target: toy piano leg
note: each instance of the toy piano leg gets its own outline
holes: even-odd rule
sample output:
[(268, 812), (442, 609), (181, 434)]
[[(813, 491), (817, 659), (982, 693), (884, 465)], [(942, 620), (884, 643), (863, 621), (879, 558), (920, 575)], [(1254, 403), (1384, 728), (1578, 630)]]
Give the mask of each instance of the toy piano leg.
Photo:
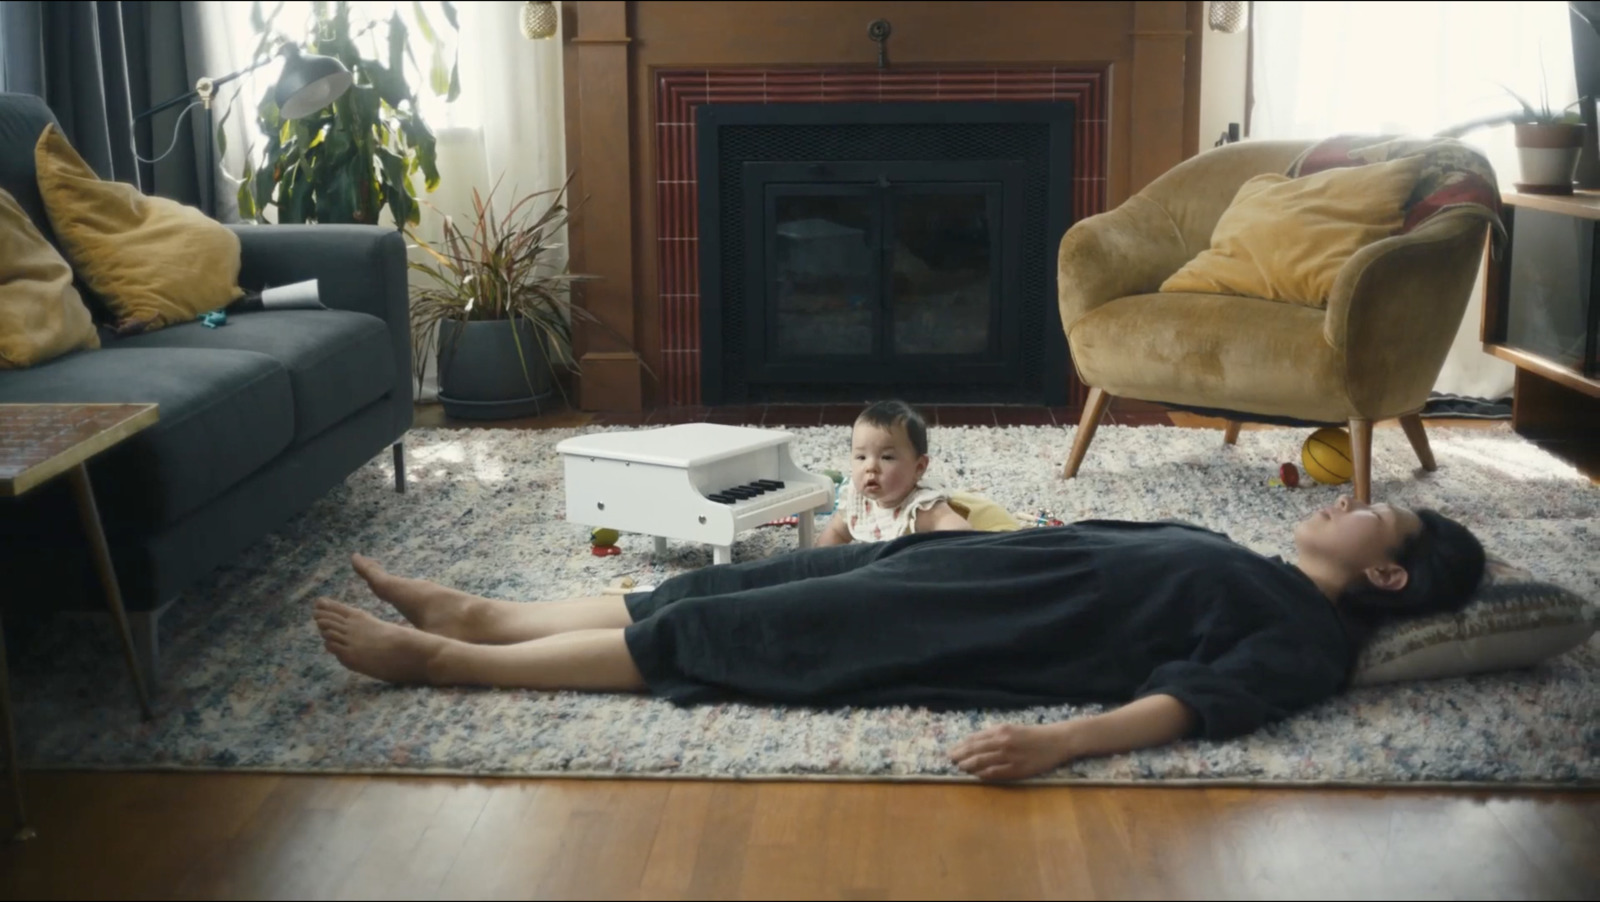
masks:
[(798, 548), (813, 548), (815, 523), (813, 510), (802, 511), (797, 515), (798, 525)]
[(654, 553), (656, 557), (665, 557), (667, 549), (667, 541), (665, 537), (661, 536), (654, 536)]
[(713, 545), (714, 555), (714, 564), (718, 565), (731, 563), (731, 546), (723, 545)]

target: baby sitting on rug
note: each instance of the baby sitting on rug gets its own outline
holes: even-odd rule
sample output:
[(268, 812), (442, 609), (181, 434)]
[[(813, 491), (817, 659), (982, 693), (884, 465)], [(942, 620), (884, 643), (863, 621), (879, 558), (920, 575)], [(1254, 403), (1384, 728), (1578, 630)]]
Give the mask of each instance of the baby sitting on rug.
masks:
[(832, 518), (816, 540), (818, 546), (887, 541), (907, 535), (937, 531), (1003, 531), (1020, 528), (1016, 521), (991, 501), (969, 493), (947, 492), (924, 479), (930, 462), (926, 423), (920, 414), (904, 402), (891, 400), (873, 403), (859, 415), (853, 427), (851, 479), (845, 484)]

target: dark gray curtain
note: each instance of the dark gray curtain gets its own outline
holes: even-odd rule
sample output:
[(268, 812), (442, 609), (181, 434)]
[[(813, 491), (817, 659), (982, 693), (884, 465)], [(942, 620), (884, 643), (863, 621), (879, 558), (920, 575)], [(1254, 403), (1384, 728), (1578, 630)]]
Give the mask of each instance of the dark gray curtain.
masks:
[[(0, 90), (38, 95), (50, 106), (71, 143), (101, 177), (131, 183), (150, 193), (193, 205), (214, 216), (214, 181), (206, 176), (210, 154), (207, 111), (197, 106), (177, 125), (182, 105), (135, 123), (136, 115), (170, 98), (189, 92), (202, 73), (192, 71), (196, 55), (195, 3), (166, 0), (123, 2), (9, 0), (0, 4)], [(153, 160), (170, 148), (171, 152), (153, 164), (138, 162), (136, 155)]]

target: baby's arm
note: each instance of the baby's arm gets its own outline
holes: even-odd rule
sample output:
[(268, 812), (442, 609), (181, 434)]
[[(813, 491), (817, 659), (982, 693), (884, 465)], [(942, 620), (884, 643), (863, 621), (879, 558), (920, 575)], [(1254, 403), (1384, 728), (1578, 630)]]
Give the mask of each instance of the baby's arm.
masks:
[(957, 512), (945, 501), (940, 502), (917, 513), (914, 532), (921, 533), (936, 531), (953, 531), (974, 530), (972, 524), (963, 516)]
[(851, 544), (852, 539), (843, 512), (836, 512), (829, 520), (828, 524), (817, 536), (814, 543), (816, 547)]

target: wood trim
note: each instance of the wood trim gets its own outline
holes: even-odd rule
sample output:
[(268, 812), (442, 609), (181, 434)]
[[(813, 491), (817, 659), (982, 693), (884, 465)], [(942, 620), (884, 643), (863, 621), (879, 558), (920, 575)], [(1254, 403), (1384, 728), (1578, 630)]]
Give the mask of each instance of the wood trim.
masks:
[(604, 236), (632, 236), (635, 206), (631, 183), (634, 160), (630, 130), (629, 78), (631, 41), (628, 32), (628, 4), (622, 0), (581, 0), (573, 5), (573, 25), (566, 57), (575, 59), (576, 120), (569, 120), (569, 161), (585, 173), (577, 196), (583, 205), (573, 218), (582, 225), (572, 239), (573, 269), (601, 277), (586, 285), (581, 297), (582, 306), (603, 325), (575, 322), (575, 351), (581, 370), (604, 369), (591, 380), (586, 373), (579, 383), (580, 404), (587, 409), (642, 410), (642, 362), (625, 363), (612, 352), (628, 354), (637, 346), (637, 311), (633, 242), (625, 240), (605, 240)]
[(1203, 72), (1203, 34), (1206, 13), (1204, 0), (1186, 3), (1187, 31), (1188, 40), (1185, 49), (1184, 92), (1185, 116), (1182, 154), (1185, 159), (1195, 156), (1201, 151), (1200, 121), (1202, 78)]
[(1172, 33), (1187, 31), (1181, 28), (1188, 18), (1187, 4), (1182, 2), (1141, 2), (1133, 4), (1133, 26), (1129, 32), (1132, 43), (1131, 105), (1141, 116), (1139, 140), (1130, 144), (1128, 194), (1136, 193), (1184, 159), (1187, 91), (1185, 83), (1187, 44), (1176, 45), (1169, 39)]
[(1512, 207), (1524, 207), (1581, 219), (1600, 220), (1600, 191), (1579, 189), (1570, 195), (1549, 195), (1527, 194), (1513, 191), (1502, 193), (1502, 203)]
[(1502, 345), (1485, 343), (1484, 351), (1514, 364), (1520, 369), (1532, 372), (1564, 387), (1594, 397), (1600, 397), (1600, 380), (1592, 379), (1535, 354)]

